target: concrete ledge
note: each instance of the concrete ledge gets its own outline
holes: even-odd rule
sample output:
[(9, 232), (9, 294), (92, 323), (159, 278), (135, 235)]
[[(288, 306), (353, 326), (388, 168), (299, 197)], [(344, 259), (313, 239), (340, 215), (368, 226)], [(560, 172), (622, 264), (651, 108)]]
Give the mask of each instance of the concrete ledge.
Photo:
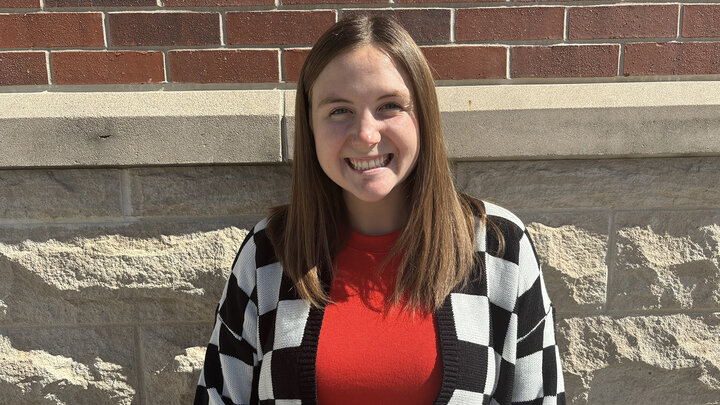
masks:
[[(292, 155), (294, 91), (272, 90), (82, 93), (0, 93), (0, 167), (131, 166), (188, 164), (273, 163), (287, 161)], [(612, 157), (720, 155), (720, 82), (674, 82), (469, 86), (438, 87), (449, 156), (457, 160), (536, 159)], [(283, 143), (289, 146), (283, 154)]]
[(283, 93), (278, 90), (257, 91), (145, 92), (99, 93), (56, 93), (0, 94), (0, 151), (0, 167), (75, 166), (121, 166), (230, 163), (277, 162), (282, 161), (281, 124)]
[(438, 92), (443, 111), (443, 120), (448, 153), (455, 160), (531, 159), (713, 155), (720, 154), (720, 82), (656, 82), (652, 83), (625, 83), (501, 86), (441, 88)]

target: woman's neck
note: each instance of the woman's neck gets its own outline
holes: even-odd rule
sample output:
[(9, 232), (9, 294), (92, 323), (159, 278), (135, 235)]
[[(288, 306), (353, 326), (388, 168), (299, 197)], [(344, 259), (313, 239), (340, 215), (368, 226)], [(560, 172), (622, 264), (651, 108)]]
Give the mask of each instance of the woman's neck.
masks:
[(350, 193), (344, 190), (343, 195), (347, 208), (349, 221), (352, 228), (358, 232), (367, 235), (382, 235), (390, 233), (403, 227), (407, 222), (409, 213), (407, 200), (405, 196), (405, 190), (401, 187), (396, 187), (393, 191), (380, 201), (374, 202), (368, 202), (360, 200)]

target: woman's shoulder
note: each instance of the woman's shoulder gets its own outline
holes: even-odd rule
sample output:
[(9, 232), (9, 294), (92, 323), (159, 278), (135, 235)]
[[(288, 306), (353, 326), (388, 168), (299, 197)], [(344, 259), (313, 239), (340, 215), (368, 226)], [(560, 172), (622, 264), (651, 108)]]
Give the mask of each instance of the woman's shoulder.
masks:
[(484, 211), (488, 218), (492, 219), (497, 221), (508, 222), (520, 229), (520, 230), (525, 231), (525, 226), (522, 220), (515, 214), (509, 210), (498, 204), (487, 200), (479, 200), (484, 207)]
[(253, 226), (249, 228), (239, 248), (235, 261), (236, 262), (241, 254), (245, 252), (256, 254), (259, 251), (272, 250), (272, 246), (266, 232), (267, 227), (269, 220), (269, 216), (259, 221)]
[[(264, 218), (258, 222), (251, 228), (248, 231), (240, 245), (232, 266), (232, 275), (239, 280), (245, 281), (245, 285), (249, 288), (257, 282), (256, 277), (260, 269), (271, 267), (280, 267), (272, 244), (266, 232), (269, 218)], [(260, 274), (267, 273), (266, 271)]]
[[(541, 275), (540, 264), (528, 230), (522, 220), (511, 211), (493, 202), (481, 201), (486, 215), (485, 222), (480, 233), (477, 247), (480, 252), (484, 253), (484, 262), (488, 285), (488, 290), (505, 291), (502, 295), (507, 299), (513, 298), (505, 290), (510, 286), (515, 286), (518, 296), (531, 289), (534, 285), (540, 283)], [(505, 307), (513, 308), (510, 300)]]
[(500, 254), (510, 249), (512, 253), (520, 243), (522, 239), (528, 237), (525, 225), (521, 219), (511, 211), (496, 203), (482, 199), (477, 199), (473, 197), (465, 196), (470, 205), (475, 217), (476, 246), (477, 250)]
[(534, 281), (540, 274), (540, 265), (535, 248), (530, 235), (523, 221), (511, 211), (495, 203), (481, 200), (485, 217), (484, 224), (480, 220), (476, 225), (476, 250), (484, 255), (486, 270), (490, 279), (501, 278), (506, 282), (512, 279), (512, 284), (519, 283), (523, 284), (530, 280)]

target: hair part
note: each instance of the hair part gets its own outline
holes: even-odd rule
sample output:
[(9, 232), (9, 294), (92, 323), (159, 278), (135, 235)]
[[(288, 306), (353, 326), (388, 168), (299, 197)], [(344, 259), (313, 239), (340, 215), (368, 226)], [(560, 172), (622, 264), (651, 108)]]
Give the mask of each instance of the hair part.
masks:
[(396, 254), (402, 254), (395, 289), (389, 304), (401, 304), (412, 310), (430, 311), (439, 308), (452, 290), (481, 274), (474, 274), (474, 263), (476, 215), (486, 226), (486, 218), (481, 204), (472, 198), (456, 191), (445, 151), (438, 103), (431, 71), (421, 51), (407, 32), (391, 18), (362, 16), (340, 21), (323, 34), (312, 49), (303, 65), (297, 87), (295, 110), (295, 132), (290, 205), (273, 208), (266, 231), (286, 274), (294, 283), (297, 293), (314, 306), (322, 306), (328, 303), (329, 284), (332, 279), (334, 259), (345, 244), (340, 230), (349, 225), (341, 188), (324, 173), (318, 161), (311, 124), (311, 96), (314, 83), (330, 61), (342, 53), (368, 45), (376, 47), (388, 55), (399, 69), (403, 69), (410, 79), (413, 107), (418, 123), (420, 149), (416, 165), (402, 185), (406, 189), (409, 216), (407, 224), (387, 258), (383, 266)]

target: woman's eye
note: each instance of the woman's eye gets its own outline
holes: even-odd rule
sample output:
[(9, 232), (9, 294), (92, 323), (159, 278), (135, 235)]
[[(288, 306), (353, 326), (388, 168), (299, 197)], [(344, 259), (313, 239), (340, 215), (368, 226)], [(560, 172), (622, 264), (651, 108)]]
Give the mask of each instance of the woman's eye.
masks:
[(344, 114), (349, 113), (349, 110), (346, 108), (336, 108), (332, 110), (331, 109), (330, 115), (340, 115)]
[(392, 110), (397, 109), (401, 109), (401, 107), (396, 103), (387, 103), (381, 106), (382, 111), (383, 110), (388, 110), (388, 109)]

